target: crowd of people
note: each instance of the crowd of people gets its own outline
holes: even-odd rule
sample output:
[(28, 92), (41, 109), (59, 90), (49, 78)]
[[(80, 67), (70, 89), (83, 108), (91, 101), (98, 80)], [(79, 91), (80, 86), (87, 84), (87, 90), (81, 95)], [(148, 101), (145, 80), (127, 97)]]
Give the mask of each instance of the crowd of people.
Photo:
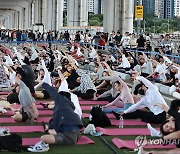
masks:
[[(42, 104), (43, 107), (53, 109), (53, 116), (48, 125), (43, 124), (44, 128), (49, 134), (41, 136), (41, 141), (34, 146), (29, 147), (28, 150), (34, 152), (49, 151), (49, 144), (74, 144), (80, 139), (80, 130), (83, 126), (81, 117), (82, 113), (79, 103), (78, 97), (82, 99), (109, 101), (109, 104), (102, 107), (105, 113), (113, 113), (118, 120), (122, 115), (124, 119), (135, 119), (139, 118), (144, 122), (152, 124), (160, 124), (165, 121), (161, 127), (161, 132), (164, 136), (163, 139), (180, 139), (179, 124), (179, 115), (178, 111), (179, 107), (180, 91), (180, 65), (176, 63), (170, 58), (165, 55), (172, 52), (171, 48), (167, 48), (167, 44), (172, 45), (167, 34), (164, 39), (159, 41), (158, 49), (158, 55), (149, 56), (151, 49), (151, 39), (148, 33), (145, 39), (141, 34), (139, 39), (135, 39), (135, 34), (129, 34), (127, 31), (123, 37), (118, 30), (118, 33), (113, 32), (109, 35), (99, 32), (93, 37), (89, 34), (78, 31), (71, 40), (68, 32), (63, 33), (49, 32), (45, 35), (43, 34), (24, 31), (12, 31), (8, 30), (5, 32), (0, 31), (0, 36), (1, 40), (5, 39), (9, 41), (16, 39), (16, 41), (24, 41), (29, 38), (35, 40), (43, 39), (48, 40), (58, 39), (62, 38), (68, 41), (66, 48), (62, 47), (58, 50), (54, 50), (50, 47), (41, 46), (41, 48), (31, 43), (26, 43), (18, 45), (12, 44), (10, 49), (4, 46), (0, 47), (0, 54), (1, 58), (0, 63), (0, 86), (2, 91), (7, 88), (10, 92), (3, 102), (0, 103), (0, 112), (5, 113), (7, 106), (14, 111), (13, 119), (17, 121), (35, 123), (38, 117), (38, 110), (35, 104), (35, 99), (52, 99), (53, 101), (48, 104)], [(157, 87), (157, 83), (169, 86), (169, 95), (173, 96), (176, 103), (170, 109)], [(135, 85), (134, 91), (128, 87), (127, 83), (121, 79), (120, 73), (129, 74)], [(114, 49), (108, 53), (104, 53), (102, 49), (107, 44)], [(94, 70), (85, 70), (83, 66), (87, 64), (93, 66)], [(10, 104), (19, 103), (21, 108), (16, 109)], [(138, 49), (139, 52), (133, 52), (129, 49)], [(114, 104), (117, 108), (108, 108)], [(145, 49), (149, 51), (146, 55), (144, 52)], [(91, 42), (101, 47), (91, 45)], [(173, 117), (167, 118), (167, 113)], [(178, 148), (173, 151), (179, 153)], [(151, 127), (149, 127), (150, 131), (155, 130)]]
[[(102, 47), (108, 46), (113, 47), (121, 45), (125, 48), (130, 48), (133, 50), (137, 49), (140, 50), (152, 51), (152, 36), (148, 33), (143, 35), (143, 34), (138, 37), (133, 33), (129, 33), (129, 32), (125, 33), (125, 35), (121, 34), (120, 31), (114, 32), (116, 31), (112, 31), (112, 33), (96, 32), (96, 34), (93, 34), (90, 30), (82, 31), (77, 31), (76, 33), (68, 32), (68, 30), (64, 31), (55, 31), (41, 32), (38, 30), (12, 30), (6, 29), (8, 30), (1, 30), (0, 28), (0, 40), (6, 42), (16, 42), (27, 41), (49, 41), (47, 42), (56, 41), (61, 41), (67, 42), (75, 40), (76, 42), (81, 43), (90, 44), (94, 44), (98, 45)], [(166, 54), (177, 53), (179, 49), (175, 49), (175, 45), (171, 39), (169, 34), (165, 34), (167, 35), (160, 35), (160, 36), (157, 43), (155, 43), (157, 46), (163, 48)]]

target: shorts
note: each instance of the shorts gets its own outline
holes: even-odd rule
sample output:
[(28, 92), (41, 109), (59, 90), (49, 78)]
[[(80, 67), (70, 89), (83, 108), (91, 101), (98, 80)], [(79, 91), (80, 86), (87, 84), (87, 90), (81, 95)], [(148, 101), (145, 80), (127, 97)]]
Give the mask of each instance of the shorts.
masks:
[(54, 135), (55, 139), (55, 144), (62, 144), (69, 145), (77, 143), (77, 142), (81, 136), (81, 135), (80, 131), (75, 130), (73, 131), (69, 131), (61, 132), (56, 135)]
[(44, 94), (44, 98), (42, 99), (49, 99), (50, 97), (49, 93), (45, 90), (43, 90), (42, 93)]

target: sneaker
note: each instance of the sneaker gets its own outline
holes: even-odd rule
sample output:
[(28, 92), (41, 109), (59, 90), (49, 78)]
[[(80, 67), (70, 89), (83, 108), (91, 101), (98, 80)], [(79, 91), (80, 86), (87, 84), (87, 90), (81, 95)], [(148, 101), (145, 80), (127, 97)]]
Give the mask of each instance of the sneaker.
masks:
[(0, 136), (3, 136), (10, 135), (10, 131), (9, 128), (0, 128)]
[(49, 151), (49, 145), (41, 141), (39, 142), (35, 145), (34, 146), (30, 146), (27, 150), (31, 152), (45, 152)]
[(7, 113), (7, 110), (2, 107), (0, 107), (0, 112), (4, 114), (5, 113)]
[(143, 148), (141, 147), (139, 147), (138, 152), (137, 154), (142, 154), (143, 152)]
[(44, 108), (48, 108), (48, 104), (40, 103), (40, 106), (41, 104)]

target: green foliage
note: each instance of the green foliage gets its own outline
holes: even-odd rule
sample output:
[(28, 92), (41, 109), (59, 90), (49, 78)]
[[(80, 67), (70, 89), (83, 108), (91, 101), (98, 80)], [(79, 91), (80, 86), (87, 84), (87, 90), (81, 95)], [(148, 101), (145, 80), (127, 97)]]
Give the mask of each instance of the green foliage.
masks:
[[(145, 19), (146, 23), (146, 32), (155, 33), (153, 32), (158, 33), (168, 33), (168, 32), (170, 33), (175, 31), (179, 31), (180, 29), (180, 20), (179, 18), (165, 19), (158, 19), (157, 17), (150, 15), (148, 17), (147, 15)], [(137, 25), (137, 21), (135, 19), (134, 21), (134, 29), (136, 30)], [(141, 21), (141, 28), (143, 28), (143, 21)]]
[(90, 26), (103, 26), (103, 15), (101, 14), (97, 14), (89, 13), (88, 21), (89, 19), (88, 24)]

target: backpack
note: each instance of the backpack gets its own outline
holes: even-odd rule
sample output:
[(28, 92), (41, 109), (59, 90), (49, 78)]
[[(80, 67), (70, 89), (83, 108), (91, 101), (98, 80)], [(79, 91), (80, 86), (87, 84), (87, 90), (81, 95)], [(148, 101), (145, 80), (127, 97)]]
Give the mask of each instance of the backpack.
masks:
[(91, 109), (90, 113), (92, 116), (92, 118), (90, 122), (89, 120), (89, 124), (94, 124), (95, 127), (104, 127), (111, 126), (111, 122), (109, 118), (107, 116), (105, 112), (103, 111), (102, 110), (101, 106), (95, 106)]
[(14, 152), (20, 152), (22, 149), (22, 137), (16, 134), (10, 134), (12, 135), (0, 136), (0, 150), (6, 150)]

